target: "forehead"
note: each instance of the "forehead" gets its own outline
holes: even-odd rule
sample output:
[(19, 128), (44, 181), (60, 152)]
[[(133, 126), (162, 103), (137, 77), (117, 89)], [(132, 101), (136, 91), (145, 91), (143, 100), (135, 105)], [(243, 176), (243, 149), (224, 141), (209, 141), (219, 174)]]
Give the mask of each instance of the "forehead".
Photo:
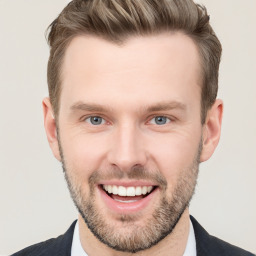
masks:
[[(67, 49), (65, 55), (62, 70), (62, 93), (61, 98), (68, 96), (69, 101), (82, 101), (91, 93), (100, 97), (107, 95), (111, 99), (110, 93), (112, 89), (112, 95), (117, 95), (118, 91), (123, 92), (123, 96), (133, 95), (134, 99), (137, 98), (142, 100), (146, 96), (150, 100), (151, 95), (165, 101), (170, 99), (164, 99), (165, 89), (171, 92), (175, 98), (179, 96), (174, 94), (180, 92), (185, 93), (188, 87), (192, 87), (200, 95), (201, 72), (199, 56), (197, 48), (192, 39), (185, 35), (179, 32), (172, 33), (165, 33), (157, 35), (132, 37), (120, 45), (115, 44), (106, 40), (93, 36), (78, 36), (73, 39)], [(144, 94), (139, 93), (140, 89), (143, 90)]]
[[(86, 70), (88, 68), (103, 68), (107, 70), (110, 69), (116, 69), (121, 63), (123, 68), (126, 63), (128, 69), (133, 61), (133, 67), (148, 63), (148, 66), (160, 60), (164, 64), (170, 64), (170, 61), (175, 61), (175, 65), (179, 68), (183, 65), (184, 69), (189, 64), (191, 69), (193, 64), (198, 64), (195, 68), (200, 71), (199, 57), (197, 48), (193, 40), (188, 36), (180, 32), (168, 32), (156, 35), (132, 37), (120, 44), (116, 44), (98, 37), (89, 35), (75, 37), (68, 46), (65, 54), (63, 66), (64, 72), (64, 79), (66, 73), (71, 70), (75, 64), (77, 68)], [(112, 66), (108, 66), (111, 62)]]

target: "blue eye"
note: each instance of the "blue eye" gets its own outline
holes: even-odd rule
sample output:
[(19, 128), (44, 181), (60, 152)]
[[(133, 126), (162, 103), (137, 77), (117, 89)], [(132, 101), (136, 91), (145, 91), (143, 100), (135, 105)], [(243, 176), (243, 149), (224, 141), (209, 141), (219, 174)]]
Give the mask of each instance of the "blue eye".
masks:
[(87, 120), (84, 121), (88, 122), (93, 125), (100, 125), (105, 123), (106, 122), (102, 117), (96, 116), (92, 116), (85, 119)]
[(164, 125), (170, 122), (171, 120), (168, 118), (164, 116), (157, 116), (152, 119), (150, 121), (151, 124), (162, 125)]

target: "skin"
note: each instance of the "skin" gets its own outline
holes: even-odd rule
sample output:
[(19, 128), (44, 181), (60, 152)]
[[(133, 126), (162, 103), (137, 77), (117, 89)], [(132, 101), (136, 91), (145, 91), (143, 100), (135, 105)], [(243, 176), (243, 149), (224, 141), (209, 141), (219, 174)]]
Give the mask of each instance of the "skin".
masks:
[[(61, 162), (60, 145), (64, 154), (66, 168), (75, 183), (80, 185), (84, 195), (90, 195), (89, 178), (95, 170), (101, 170), (107, 177), (107, 169), (116, 168), (126, 174), (124, 182), (133, 181), (127, 178), (130, 171), (136, 166), (144, 167), (149, 170), (158, 170), (167, 182), (167, 188), (154, 194), (154, 199), (143, 209), (136, 216), (135, 224), (142, 227), (146, 220), (150, 218), (157, 207), (163, 193), (171, 200), (179, 180), (185, 175), (183, 170), (190, 170), (191, 166), (198, 154), (200, 142), (202, 143), (202, 150), (199, 158), (200, 162), (208, 160), (213, 153), (219, 141), (223, 108), (222, 100), (217, 100), (208, 112), (205, 124), (201, 124), (200, 110), (201, 86), (199, 55), (195, 44), (189, 37), (181, 33), (164, 33), (158, 35), (143, 37), (136, 37), (128, 39), (124, 44), (120, 46), (93, 36), (81, 36), (74, 38), (66, 51), (63, 67), (62, 87), (58, 125), (55, 120), (49, 99), (45, 98), (43, 103), (45, 127), (49, 143), (55, 157)], [(187, 207), (171, 234), (149, 249), (137, 253), (137, 255), (162, 255), (183, 255), (186, 246), (189, 230), (189, 211)], [(79, 214), (79, 231), (83, 248), (90, 255), (131, 255), (125, 252), (121, 253), (108, 247), (97, 239), (91, 232)], [(124, 233), (123, 224), (118, 214), (110, 210), (97, 193), (95, 193), (95, 206), (98, 211), (103, 211), (105, 220), (119, 231)], [(100, 116), (104, 118), (104, 123), (97, 126), (90, 124), (89, 116)], [(166, 116), (168, 121), (163, 126), (155, 123), (155, 116)], [(57, 125), (59, 129), (59, 141), (57, 137)]]

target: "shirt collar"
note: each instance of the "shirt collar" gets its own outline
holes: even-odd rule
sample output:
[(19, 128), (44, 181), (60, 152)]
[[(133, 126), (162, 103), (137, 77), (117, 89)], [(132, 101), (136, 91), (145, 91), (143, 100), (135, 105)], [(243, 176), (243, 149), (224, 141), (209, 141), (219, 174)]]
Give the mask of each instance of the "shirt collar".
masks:
[[(73, 239), (72, 244), (71, 252), (71, 256), (88, 256), (84, 250), (83, 249), (80, 241), (79, 230), (79, 225), (77, 220), (77, 222), (74, 231)], [(187, 243), (185, 251), (183, 255), (184, 256), (196, 256), (196, 243), (194, 229), (192, 224), (190, 220), (190, 229)]]
[(80, 241), (79, 230), (79, 226), (78, 221), (77, 221), (74, 231), (72, 244), (71, 251), (71, 256), (88, 256), (83, 249)]
[(196, 242), (194, 230), (191, 220), (190, 221), (190, 228), (189, 235), (185, 251), (183, 255), (184, 256), (195, 256), (197, 255), (196, 248)]

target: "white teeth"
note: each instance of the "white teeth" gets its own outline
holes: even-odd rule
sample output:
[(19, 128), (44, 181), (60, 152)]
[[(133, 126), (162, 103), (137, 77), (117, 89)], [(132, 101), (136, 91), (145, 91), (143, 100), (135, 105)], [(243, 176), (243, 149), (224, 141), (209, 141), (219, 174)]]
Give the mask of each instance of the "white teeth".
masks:
[(144, 195), (147, 194), (147, 187), (145, 186), (143, 186), (142, 191), (143, 196)]
[(136, 187), (136, 193), (135, 191), (136, 195), (141, 195), (142, 193), (142, 188), (140, 187)]
[(153, 186), (144, 186), (128, 187), (112, 185), (103, 185), (104, 190), (111, 194), (122, 196), (138, 196), (145, 195), (153, 190)]
[(121, 196), (126, 196), (127, 194), (126, 188), (122, 186), (119, 186), (118, 191), (118, 195)]
[(112, 193), (115, 195), (119, 194), (118, 193), (118, 187), (114, 185), (112, 188)]
[(108, 185), (108, 190), (107, 188), (108, 193), (112, 193), (112, 186), (110, 185)]
[(125, 201), (121, 200), (115, 199), (113, 200), (123, 203), (132, 203), (137, 201), (139, 200), (123, 200)]
[(135, 188), (133, 187), (128, 187), (126, 191), (127, 196), (135, 196)]

